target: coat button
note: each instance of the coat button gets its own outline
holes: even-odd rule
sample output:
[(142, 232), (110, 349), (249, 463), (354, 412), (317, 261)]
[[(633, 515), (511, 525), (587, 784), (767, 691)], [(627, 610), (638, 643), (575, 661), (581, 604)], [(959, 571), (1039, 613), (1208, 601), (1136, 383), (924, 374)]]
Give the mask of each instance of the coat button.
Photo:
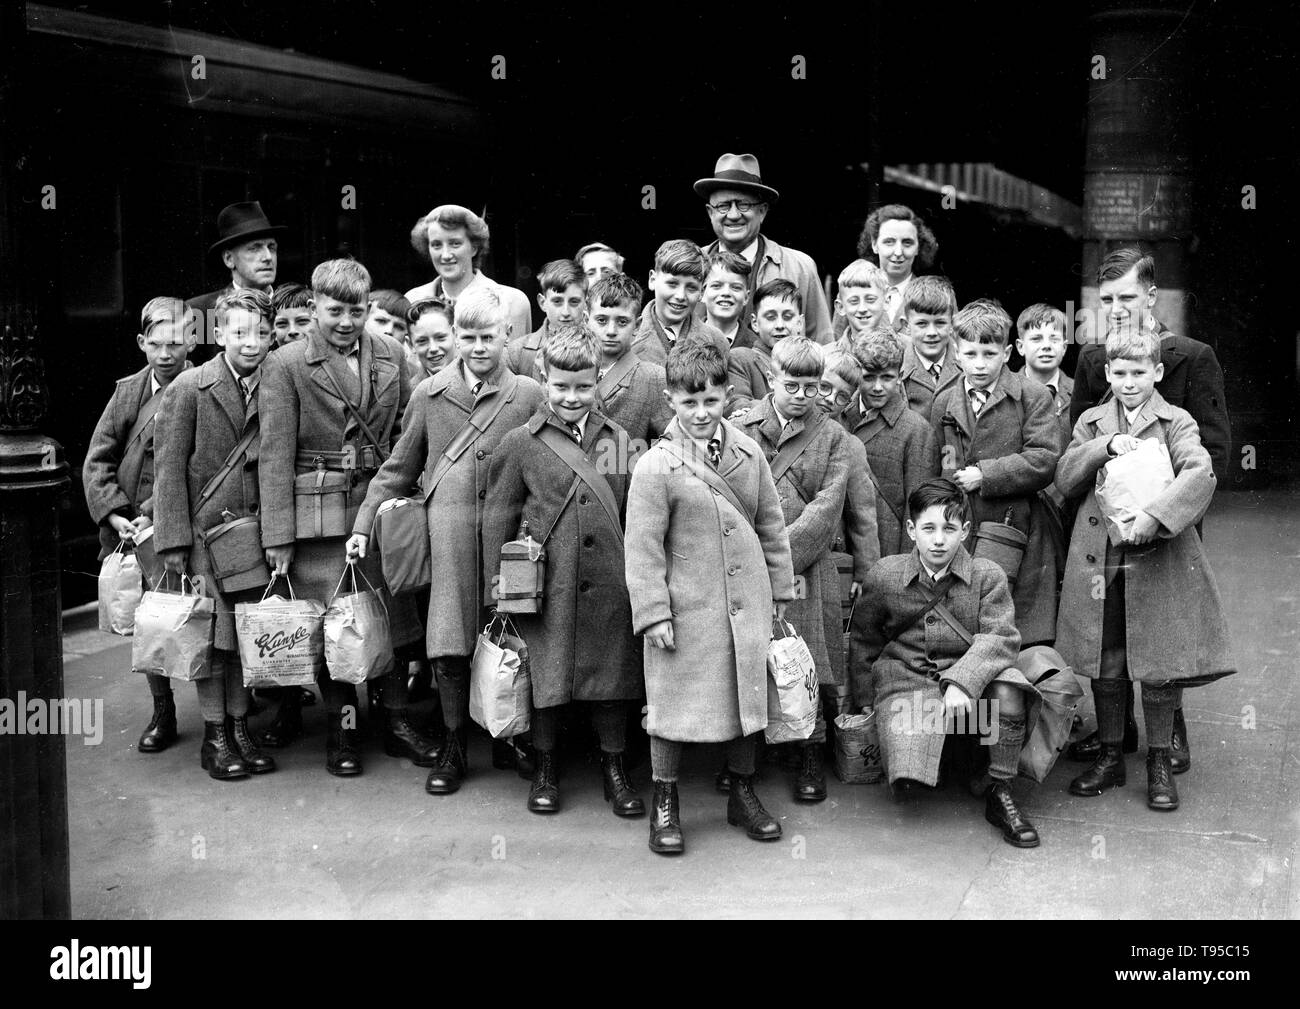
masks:
[(728, 575), (736, 575), (740, 570), (739, 566), (733, 565), (728, 568)]
[(938, 618), (932, 614), (928, 615), (927, 614), (926, 623), (933, 624), (937, 622)]
[(594, 546), (594, 537), (590, 535), (584, 537), (583, 541), (583, 545), (588, 548)]
[(1095, 563), (1096, 559), (1094, 555), (1089, 554), (1085, 556), (1088, 563)]
[(731, 526), (726, 526), (723, 531), (724, 536), (730, 536), (735, 528)]
[(478, 498), (481, 500), (485, 498), (486, 490), (478, 490)]
[(1088, 521), (1091, 526), (1095, 526), (1098, 525), (1098, 519), (1094, 516), (1090, 516)]
[(588, 496), (584, 494), (580, 495), (578, 500), (580, 505), (584, 505), (588, 504)]
[(734, 616), (739, 612), (740, 608), (739, 604), (732, 604), (729, 609), (730, 609), (730, 614)]
[(590, 582), (584, 581), (579, 584), (579, 591), (584, 593), (589, 591), (590, 587)]
[(486, 453), (481, 449), (476, 452), (476, 459), (480, 460), (484, 459)]

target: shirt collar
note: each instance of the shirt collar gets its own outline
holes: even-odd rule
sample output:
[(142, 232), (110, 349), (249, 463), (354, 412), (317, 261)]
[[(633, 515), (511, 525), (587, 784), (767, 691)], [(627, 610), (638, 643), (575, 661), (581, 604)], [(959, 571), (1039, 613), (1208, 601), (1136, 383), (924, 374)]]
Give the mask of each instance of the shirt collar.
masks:
[(754, 263), (757, 255), (759, 240), (757, 236), (740, 254), (746, 261), (752, 264)]
[(730, 330), (724, 329), (721, 325), (717, 327), (729, 344), (734, 344), (735, 339), (739, 335), (740, 325), (739, 317), (733, 324)]
[(156, 395), (162, 387), (155, 373), (150, 371), (151, 395)]
[[(578, 421), (574, 422), (578, 428), (581, 437), (585, 439), (586, 426), (590, 417), (590, 411), (589, 409)], [(563, 426), (567, 428), (569, 422), (566, 422), (555, 413), (548, 403), (548, 408), (555, 419)]]
[(250, 392), (257, 387), (258, 382), (260, 378), (260, 367), (247, 377), (241, 377), (234, 369), (226, 355), (223, 352), (220, 356), (227, 369), (238, 385), (242, 387), (246, 381), (248, 384), (248, 388)]
[(773, 397), (772, 407), (773, 411), (779, 422), (783, 430), (791, 421), (793, 418), (786, 417), (775, 405), (775, 400)]

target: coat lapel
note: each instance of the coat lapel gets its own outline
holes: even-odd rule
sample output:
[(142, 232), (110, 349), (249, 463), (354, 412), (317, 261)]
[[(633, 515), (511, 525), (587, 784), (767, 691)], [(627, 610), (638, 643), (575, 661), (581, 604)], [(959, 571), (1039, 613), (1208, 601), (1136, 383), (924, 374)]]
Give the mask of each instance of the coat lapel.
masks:
[(222, 355), (212, 359), (203, 366), (204, 375), (200, 383), (201, 387), (208, 389), (227, 417), (236, 435), (242, 435), (246, 417), (246, 412), (243, 394)]

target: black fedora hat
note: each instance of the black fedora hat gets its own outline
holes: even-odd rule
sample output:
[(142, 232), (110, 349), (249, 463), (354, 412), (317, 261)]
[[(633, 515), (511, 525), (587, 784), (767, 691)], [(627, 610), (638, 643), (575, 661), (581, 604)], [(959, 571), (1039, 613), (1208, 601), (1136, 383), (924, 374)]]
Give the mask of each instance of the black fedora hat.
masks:
[(713, 176), (697, 180), (693, 187), (696, 194), (705, 199), (715, 190), (724, 188), (752, 192), (760, 196), (765, 202), (774, 203), (780, 198), (778, 191), (762, 182), (758, 160), (754, 155), (725, 153), (718, 159)]
[(258, 202), (251, 201), (231, 204), (221, 210), (217, 219), (217, 226), (219, 238), (209, 249), (210, 254), (261, 235), (273, 234), (288, 230), (286, 226), (275, 226), (269, 222)]

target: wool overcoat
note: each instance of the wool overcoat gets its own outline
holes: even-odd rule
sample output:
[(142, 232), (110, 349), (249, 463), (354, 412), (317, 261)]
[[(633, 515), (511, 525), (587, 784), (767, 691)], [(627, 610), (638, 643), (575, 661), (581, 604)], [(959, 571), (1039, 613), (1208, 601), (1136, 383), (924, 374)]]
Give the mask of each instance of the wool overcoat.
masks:
[(599, 398), (598, 409), (625, 430), (636, 448), (648, 447), (650, 443), (662, 436), (673, 416), (672, 410), (665, 396), (666, 379), (663, 365), (638, 359), (636, 363), (628, 372), (620, 376), (612, 388)]
[(224, 522), (223, 511), (237, 518), (259, 513), (259, 458), (262, 433), (254, 440), (231, 472), (197, 513), (192, 512), (208, 480), (218, 473), (247, 430), (258, 424), (260, 404), (265, 402), (264, 372), (252, 402), (246, 408), (243, 393), (222, 355), (180, 375), (167, 386), (156, 422), (154, 510), (155, 548), (158, 553), (187, 548), (187, 573), (202, 576), (204, 592), (215, 600), (216, 613), (214, 647), (235, 650), (234, 603), (258, 598), (258, 589), (231, 596), (218, 591), (200, 533)]
[(925, 708), (940, 703), (947, 686), (953, 683), (973, 699), (979, 699), (989, 684), (1013, 666), (1020, 651), (1020, 637), (1013, 622), (1014, 611), (1004, 571), (993, 561), (972, 557), (962, 545), (951, 563), (952, 583), (944, 605), (974, 639), (970, 646), (934, 611), (914, 620), (928, 600), (919, 580), (922, 568), (917, 551), (885, 557), (871, 570), (851, 623), (851, 661), (855, 698), (869, 697), (874, 684), (876, 720), (888, 779), (908, 778), (933, 786), (937, 781), (943, 738), (923, 729)]
[[(1214, 494), (1216, 480), (1209, 454), (1200, 442), (1197, 425), (1188, 412), (1171, 405), (1156, 391), (1141, 409), (1128, 433), (1139, 439), (1155, 438), (1167, 447), (1176, 480), (1145, 510), (1161, 524), (1153, 544), (1123, 550), (1128, 672), (1137, 681), (1183, 680), (1193, 677), (1215, 677), (1236, 671), (1229, 650), (1229, 638), (1216, 581), (1195, 528)], [(1080, 500), (1072, 534), (1058, 620), (1057, 648), (1079, 675), (1099, 676), (1104, 597), (1095, 592), (1096, 585), (1106, 583), (1109, 536), (1095, 496), (1096, 475), (1112, 457), (1106, 452), (1110, 439), (1121, 430), (1120, 405), (1112, 400), (1084, 411), (1076, 425), (1072, 442), (1056, 469), (1057, 484), (1068, 498)]]
[(970, 495), (973, 549), (980, 522), (1005, 523), (1008, 510), (1012, 513), (1010, 524), (1029, 537), (1012, 592), (1016, 610), (1015, 622), (1025, 646), (1053, 641), (1056, 618), (1057, 559), (1048, 514), (1037, 493), (1051, 484), (1060, 452), (1052, 397), (1046, 387), (1003, 369), (991, 388), (989, 397), (977, 419), (972, 412), (963, 381), (949, 387), (935, 398), (931, 418), (940, 446), (941, 475), (948, 477), (969, 465), (977, 465), (982, 475), (981, 487)]
[(956, 360), (956, 354), (951, 344), (947, 350), (937, 384), (925, 363), (909, 344), (905, 349), (899, 380), (909, 407), (928, 420), (933, 403), (937, 395), (961, 382), (962, 372)]
[[(655, 303), (652, 295), (642, 311), (631, 347), (632, 351), (643, 361), (664, 365), (673, 345), (662, 330), (655, 317)], [(682, 324), (678, 340), (696, 339), (712, 343), (726, 359), (730, 352), (730, 344), (718, 329), (700, 318), (688, 313)]]
[[(633, 633), (622, 537), (593, 491), (583, 482), (566, 505), (565, 501), (576, 474), (538, 435), (547, 426), (569, 439), (570, 434), (545, 404), (525, 424), (506, 434), (494, 451), (489, 475), (482, 534), (486, 607), (495, 605), (491, 589), (498, 571), (502, 545), (521, 536), (523, 525), (535, 540), (547, 536), (542, 614), (511, 616), (529, 648), (534, 706), (549, 707), (574, 701), (633, 699), (643, 694), (642, 650)], [(588, 413), (582, 448), (612, 490), (622, 521), (630, 475), (613, 462), (630, 458), (627, 433), (599, 414)]]
[(733, 350), (728, 358), (728, 380), (732, 388), (726, 408), (729, 417), (736, 417), (759, 402), (771, 392), (768, 376), (773, 367), (770, 353), (757, 344), (751, 347)]
[(755, 518), (753, 527), (726, 499), (672, 455), (662, 442), (671, 441), (687, 454), (699, 451), (673, 420), (663, 439), (638, 460), (629, 489), (626, 543), (626, 573), (636, 634), (664, 620), (672, 621), (675, 649), (669, 652), (644, 643), (649, 735), (680, 741), (724, 741), (763, 730), (768, 723), (766, 657), (773, 624), (773, 602), (792, 599), (793, 572), (781, 504), (763, 453), (748, 435), (724, 419), (719, 428), (722, 458), (719, 473)]
[[(503, 396), (507, 401), (493, 421), (448, 470), (425, 503), (429, 531), (432, 580), (426, 629), (426, 645), (428, 657), (471, 656), (486, 621), (481, 536), (489, 470), (495, 449), (509, 431), (525, 423), (545, 400), (544, 390), (531, 379), (513, 374), (502, 363), (479, 396)], [(443, 451), (467, 423), (475, 402), (466, 381), (463, 365), (458, 361), (419, 383), (404, 421), (404, 431), (388, 460), (374, 477), (352, 531), (370, 535), (376, 510), (387, 499), (406, 495), (418, 476), (426, 493)]]

